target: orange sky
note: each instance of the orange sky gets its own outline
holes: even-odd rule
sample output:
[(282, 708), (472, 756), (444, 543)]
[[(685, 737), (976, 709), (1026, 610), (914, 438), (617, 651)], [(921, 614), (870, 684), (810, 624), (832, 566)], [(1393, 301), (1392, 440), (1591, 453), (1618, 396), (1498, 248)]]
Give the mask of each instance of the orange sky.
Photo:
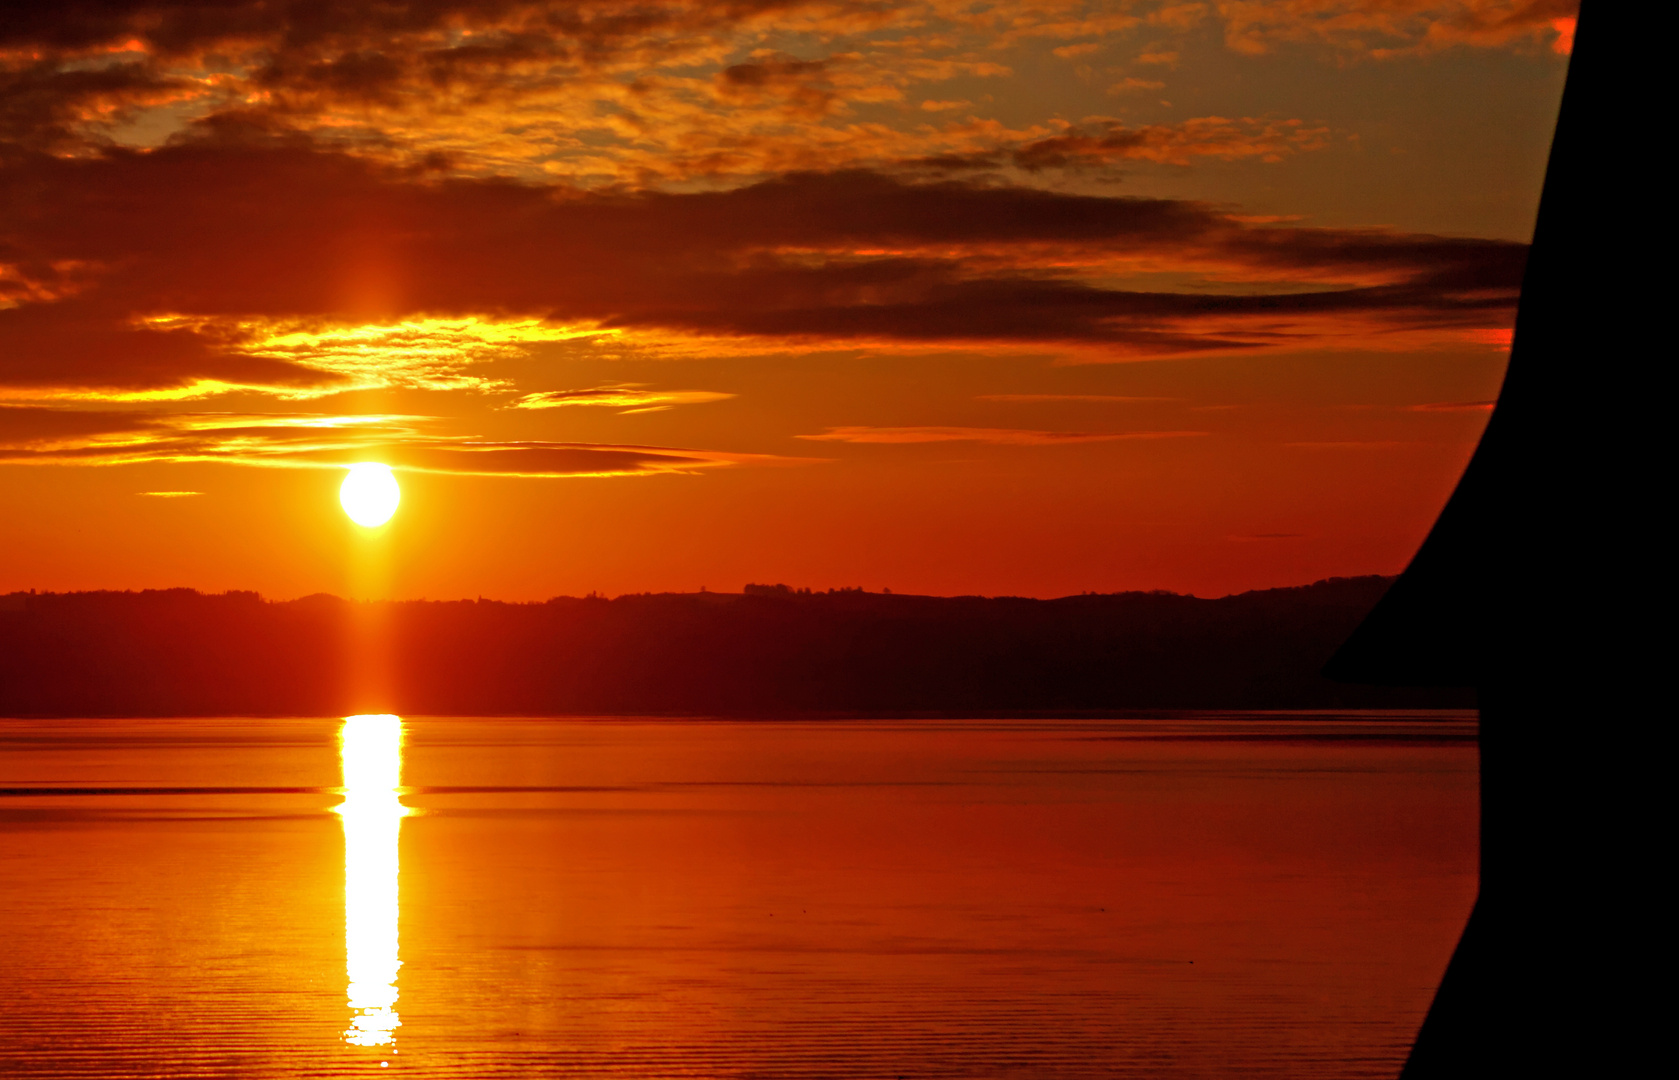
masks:
[[(1496, 393), (1572, 29), (1570, 0), (1369, 0), (623, 3), (496, 0), (318, 4), (195, 0), (73, 1), (30, 8), (0, 28), (0, 591), (171, 586), (444, 598), (714, 588), (764, 581), (918, 592), (1041, 595), (1151, 587), (1210, 594), (1402, 568), (1466, 461)], [(394, 522), (372, 534), (345, 520), (334, 496), (346, 464), (363, 459), (396, 466), (405, 501)]]

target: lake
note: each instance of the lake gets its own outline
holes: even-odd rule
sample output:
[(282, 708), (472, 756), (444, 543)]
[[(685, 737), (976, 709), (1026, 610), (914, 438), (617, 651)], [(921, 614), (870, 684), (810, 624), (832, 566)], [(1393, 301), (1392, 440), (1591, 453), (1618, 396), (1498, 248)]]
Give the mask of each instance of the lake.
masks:
[(957, 1078), (1395, 1077), (1469, 911), (1475, 891), (1477, 777), (1473, 714), (1187, 714), (1126, 720), (727, 722), (689, 720), (420, 718), (0, 720), (0, 1074), (25, 1077), (510, 1076)]

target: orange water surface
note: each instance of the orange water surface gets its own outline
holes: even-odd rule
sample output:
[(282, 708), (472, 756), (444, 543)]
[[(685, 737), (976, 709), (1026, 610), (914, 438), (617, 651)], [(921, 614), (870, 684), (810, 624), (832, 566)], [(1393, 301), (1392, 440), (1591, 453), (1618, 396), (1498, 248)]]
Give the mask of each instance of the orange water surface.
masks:
[(776, 1078), (1394, 1077), (1473, 901), (1476, 845), (1474, 720), (1466, 715), (1186, 714), (1137, 720), (735, 722), (597, 719), (0, 720), (0, 1075), (35, 1077), (594, 1076)]

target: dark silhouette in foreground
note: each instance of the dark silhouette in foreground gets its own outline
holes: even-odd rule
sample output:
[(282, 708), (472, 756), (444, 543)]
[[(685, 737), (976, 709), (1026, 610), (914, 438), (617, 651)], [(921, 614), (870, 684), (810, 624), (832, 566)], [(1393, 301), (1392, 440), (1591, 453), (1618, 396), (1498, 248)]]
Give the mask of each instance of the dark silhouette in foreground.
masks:
[(1667, 784), (1639, 739), (1651, 720), (1642, 688), (1654, 689), (1663, 668), (1646, 625), (1655, 598), (1629, 583), (1661, 565), (1652, 557), (1655, 481), (1636, 402), (1654, 361), (1627, 290), (1635, 236), (1623, 187), (1638, 171), (1611, 168), (1621, 142), (1613, 117), (1638, 105), (1609, 63), (1632, 67), (1632, 6), (1587, 5), (1578, 29), (1520, 303), (1510, 364), (1496, 409), (1465, 475), (1411, 565), (1326, 670), (1332, 677), (1373, 684), (1477, 687), (1480, 707), (1481, 867), (1479, 897), (1402, 1074), (1405, 1080), (1446, 1077), (1628, 1077), (1647, 1074), (1642, 1061), (1665, 1026), (1635, 987), (1664, 964), (1665, 913), (1657, 915), (1653, 865), (1669, 845), (1653, 834), (1667, 815), (1652, 804)]
[(1391, 579), (1366, 576), (1208, 600), (1157, 592), (1075, 596), (1052, 600), (793, 591), (783, 586), (749, 586), (746, 594), (654, 594), (513, 604), (481, 601), (354, 604), (325, 595), (272, 604), (251, 593), (206, 595), (186, 590), (0, 596), (0, 715), (331, 715), (365, 711), (463, 715), (618, 714), (1019, 714), (1136, 708), (1322, 708), (1472, 706), (1470, 692), (1347, 686), (1321, 676), (1322, 663), (1383, 594)]

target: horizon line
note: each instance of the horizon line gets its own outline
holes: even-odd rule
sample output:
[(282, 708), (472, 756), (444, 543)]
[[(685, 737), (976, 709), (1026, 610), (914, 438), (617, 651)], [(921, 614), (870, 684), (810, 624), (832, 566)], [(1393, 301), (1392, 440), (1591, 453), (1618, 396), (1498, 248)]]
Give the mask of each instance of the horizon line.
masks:
[(1105, 592), (1090, 590), (1047, 597), (1002, 593), (993, 594), (971, 593), (938, 594), (898, 592), (888, 587), (873, 592), (860, 586), (819, 588), (790, 586), (785, 584), (746, 583), (739, 591), (713, 590), (703, 586), (694, 591), (664, 590), (631, 591), (609, 596), (595, 591), (580, 595), (560, 594), (537, 600), (502, 600), (483, 596), (436, 599), (425, 597), (354, 598), (322, 591), (282, 599), (264, 596), (255, 590), (233, 589), (214, 591), (187, 586), (150, 587), (138, 589), (111, 588), (54, 590), (18, 589), (0, 595), (0, 611), (20, 610), (12, 606), (19, 598), (109, 595), (144, 596), (150, 594), (184, 593), (209, 598), (251, 598), (263, 604), (287, 604), (308, 601), (329, 601), (351, 604), (457, 604), (540, 605), (561, 601), (605, 601), (657, 597), (693, 597), (744, 598), (749, 596), (794, 598), (851, 595), (913, 599), (939, 599), (1028, 600), (1046, 602), (1087, 597), (1160, 596), (1207, 600), (1227, 599), (1255, 593), (1310, 588), (1334, 583), (1370, 579), (1395, 580), (1398, 573), (1368, 573), (1330, 576), (1298, 584), (1257, 587), (1213, 596), (1155, 588), (1124, 589)]

